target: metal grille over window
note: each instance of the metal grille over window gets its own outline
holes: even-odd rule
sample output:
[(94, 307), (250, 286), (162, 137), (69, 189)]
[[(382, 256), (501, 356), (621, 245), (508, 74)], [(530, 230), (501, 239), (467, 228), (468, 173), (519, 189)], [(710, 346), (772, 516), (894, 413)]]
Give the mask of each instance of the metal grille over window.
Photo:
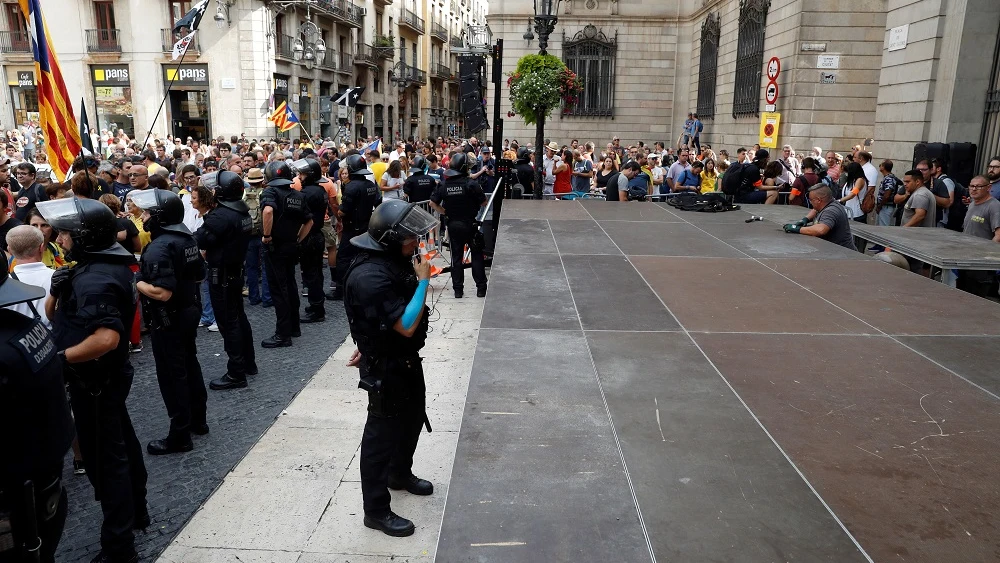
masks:
[(718, 13), (709, 13), (703, 24), (701, 29), (699, 74), (697, 112), (700, 119), (709, 119), (714, 117), (717, 76), (718, 47), (720, 36), (720, 19)]
[(761, 86), (766, 20), (771, 0), (741, 0), (734, 95), (733, 118), (742, 117), (759, 116), (759, 107)]
[(563, 44), (563, 55), (566, 66), (579, 76), (583, 84), (583, 91), (576, 106), (564, 108), (562, 115), (608, 117), (614, 116), (614, 100), (615, 66), (617, 50), (617, 31), (614, 38), (609, 38), (602, 32), (592, 25), (588, 25), (571, 39), (566, 39), (564, 31)]

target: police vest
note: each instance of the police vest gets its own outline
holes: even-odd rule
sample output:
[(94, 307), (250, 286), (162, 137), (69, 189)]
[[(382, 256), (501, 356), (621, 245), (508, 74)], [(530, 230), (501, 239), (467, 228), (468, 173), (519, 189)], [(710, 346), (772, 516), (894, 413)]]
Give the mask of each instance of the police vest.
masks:
[(214, 267), (226, 266), (234, 268), (241, 267), (246, 258), (246, 254), (252, 230), (252, 220), (247, 212), (242, 213), (226, 206), (219, 205), (205, 217), (203, 227), (211, 231), (219, 242), (220, 246), (207, 251), (207, 262)]
[(403, 191), (407, 194), (409, 202), (420, 202), (429, 200), (437, 185), (437, 180), (432, 176), (425, 174), (416, 174), (411, 176), (405, 181)]
[[(143, 280), (156, 286), (165, 281), (173, 288), (171, 298), (165, 303), (178, 307), (188, 306), (196, 302), (198, 289), (196, 284), (205, 279), (206, 273), (205, 263), (193, 236), (167, 231), (154, 238), (144, 251), (140, 265), (140, 270)], [(151, 299), (151, 305), (158, 306), (164, 303)]]
[(297, 243), (298, 230), (307, 222), (308, 208), (304, 194), (286, 187), (268, 188), (273, 190), (274, 220), (271, 235), (275, 244)]
[(303, 185), (301, 192), (305, 200), (308, 209), (312, 216), (313, 224), (310, 231), (310, 235), (320, 234), (323, 227), (323, 219), (328, 209), (329, 205), (326, 189), (317, 184)]
[(73, 424), (66, 398), (61, 363), (57, 357), (58, 348), (51, 334), (41, 322), (10, 310), (0, 309), (0, 427), (4, 433), (0, 455), (0, 489), (6, 481), (21, 484), (27, 479), (49, 470), (60, 463), (69, 448), (74, 436)]
[(448, 221), (473, 221), (480, 208), (481, 201), (473, 196), (481, 190), (477, 181), (471, 180), (464, 175), (446, 180), (444, 188), (445, 193), (443, 201)]
[(415, 356), (425, 343), (429, 324), (429, 311), (426, 306), (420, 324), (412, 337), (407, 338), (379, 320), (377, 312), (385, 304), (360, 302), (357, 293), (352, 288), (371, 287), (378, 278), (388, 276), (392, 281), (390, 295), (372, 297), (378, 299), (401, 297), (409, 303), (416, 291), (419, 282), (408, 262), (389, 259), (383, 252), (361, 252), (351, 264), (346, 275), (345, 307), (352, 336), (363, 355), (375, 357), (404, 357)]
[[(367, 231), (369, 222), (375, 207), (380, 203), (382, 198), (378, 186), (374, 183), (368, 180), (352, 179), (344, 188), (344, 200), (350, 201), (352, 205), (345, 213), (343, 220), (344, 240), (348, 240), (352, 237)], [(342, 201), (341, 210), (343, 211), (344, 205)]]

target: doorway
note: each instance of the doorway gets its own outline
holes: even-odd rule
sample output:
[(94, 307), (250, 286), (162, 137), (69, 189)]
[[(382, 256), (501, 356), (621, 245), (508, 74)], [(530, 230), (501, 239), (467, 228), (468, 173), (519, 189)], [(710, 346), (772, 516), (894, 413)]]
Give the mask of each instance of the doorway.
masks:
[(170, 111), (172, 127), (172, 132), (183, 139), (189, 137), (196, 140), (210, 139), (210, 127), (209, 94), (207, 90), (171, 90), (169, 94), (170, 100)]

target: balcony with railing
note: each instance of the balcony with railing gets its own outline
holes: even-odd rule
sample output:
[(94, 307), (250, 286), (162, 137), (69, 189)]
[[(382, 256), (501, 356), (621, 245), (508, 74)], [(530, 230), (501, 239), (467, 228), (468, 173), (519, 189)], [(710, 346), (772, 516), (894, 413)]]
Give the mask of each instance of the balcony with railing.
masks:
[(385, 7), (393, 4), (393, 0), (374, 0), (374, 2), (375, 6), (380, 7)]
[(356, 46), (354, 58), (354, 64), (358, 65), (367, 66), (374, 68), (378, 67), (379, 59), (375, 56), (373, 47), (370, 45), (362, 43), (358, 43)]
[(451, 47), (464, 48), (464, 31), (460, 30), (458, 33), (451, 36), (449, 43)]
[[(183, 34), (174, 34), (172, 30), (168, 28), (166, 29), (161, 29), (161, 42), (162, 52), (167, 53), (172, 53), (174, 44), (184, 36)], [(188, 48), (188, 53), (196, 53), (201, 51), (199, 39), (198, 40), (199, 35), (196, 33)]]
[(0, 53), (23, 53), (27, 54), (31, 53), (30, 36), (27, 31), (0, 31)]
[(293, 48), (295, 37), (279, 32), (277, 35), (276, 52), (276, 57), (289, 60), (294, 60), (293, 55), (294, 53)]
[(365, 14), (365, 9), (356, 5), (348, 0), (313, 0), (313, 6), (321, 12), (331, 15), (336, 21), (358, 29), (362, 28)]
[(319, 61), (319, 66), (331, 70), (338, 70), (339, 55), (337, 52), (331, 49), (326, 49), (323, 59)]
[(375, 58), (381, 61), (391, 61), (396, 54), (396, 38), (390, 35), (379, 35), (375, 37), (375, 41), (372, 45), (372, 52), (375, 56)]
[(415, 13), (407, 9), (403, 8), (401, 11), (400, 23), (410, 28), (419, 34), (424, 34), (425, 30), (424, 24), (424, 20)]
[(452, 74), (450, 67), (439, 62), (434, 62), (431, 66), (431, 77), (435, 79), (447, 80), (451, 78)]
[(87, 49), (88, 53), (121, 53), (122, 49), (120, 39), (120, 29), (86, 29)]
[(340, 52), (339, 55), (339, 63), (336, 71), (340, 72), (350, 74), (352, 73), (353, 59), (354, 58), (352, 54), (347, 52)]
[(447, 29), (441, 24), (436, 21), (432, 21), (431, 28), (431, 35), (433, 39), (437, 39), (443, 43), (447, 43), (449, 35)]

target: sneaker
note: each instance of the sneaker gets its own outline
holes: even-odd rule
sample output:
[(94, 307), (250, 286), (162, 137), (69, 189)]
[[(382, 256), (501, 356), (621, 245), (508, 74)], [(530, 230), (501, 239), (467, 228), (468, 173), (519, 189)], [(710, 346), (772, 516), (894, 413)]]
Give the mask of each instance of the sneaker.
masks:
[(74, 470), (73, 471), (74, 475), (85, 475), (86, 471), (83, 460), (73, 459), (73, 466)]
[(129, 346), (129, 352), (133, 354), (142, 352), (143, 350), (143, 346), (141, 342), (137, 344), (134, 344), (130, 343)]
[(242, 296), (244, 297), (248, 297), (249, 295), (249, 289), (245, 287), (244, 287), (242, 291)]
[(207, 327), (207, 330), (211, 332), (219, 332), (219, 327), (217, 323), (213, 323)]
[(203, 321), (199, 321), (198, 326), (199, 327), (205, 327), (206, 325), (207, 324)]

